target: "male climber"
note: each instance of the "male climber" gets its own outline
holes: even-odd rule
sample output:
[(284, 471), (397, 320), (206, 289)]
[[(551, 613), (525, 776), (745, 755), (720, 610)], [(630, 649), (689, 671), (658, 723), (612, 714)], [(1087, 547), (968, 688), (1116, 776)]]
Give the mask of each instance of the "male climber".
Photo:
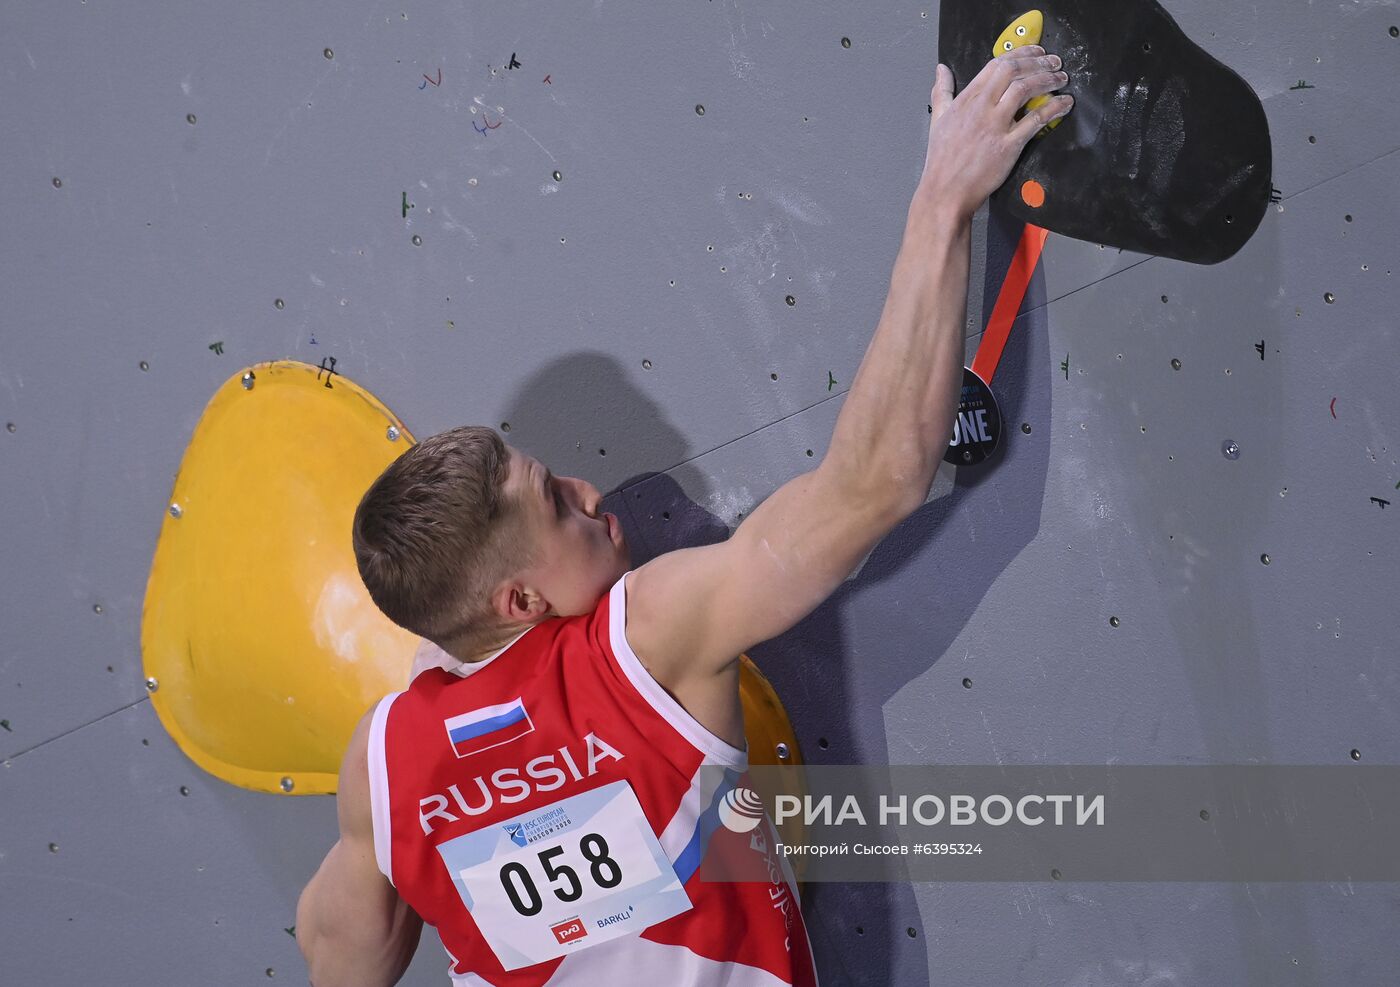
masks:
[(341, 768), (338, 796), (340, 837), (300, 897), (296, 935), (316, 987), (397, 984), (417, 948), (424, 920), (439, 929), (454, 985), (678, 985), (751, 987), (817, 983), (790, 872), (773, 883), (704, 881), (694, 875), (705, 850), (699, 823), (718, 791), (715, 776), (748, 767), (736, 656), (793, 626), (825, 600), (886, 533), (924, 503), (949, 440), (962, 374), (971, 218), (1041, 127), (1070, 110), (1064, 95), (1016, 118), (1024, 104), (1065, 84), (1059, 58), (1030, 45), (990, 61), (955, 99), (951, 70), (937, 66), (926, 160), (911, 206), (883, 312), (819, 465), (773, 492), (723, 543), (668, 552), (634, 571), (616, 517), (599, 513), (600, 492), (584, 480), (558, 476), (489, 429), (462, 427), (432, 437), (405, 452), (370, 486), (356, 512), (353, 535), (359, 571), (375, 603), (391, 619), (440, 648), (445, 660), (371, 708), (356, 726)]

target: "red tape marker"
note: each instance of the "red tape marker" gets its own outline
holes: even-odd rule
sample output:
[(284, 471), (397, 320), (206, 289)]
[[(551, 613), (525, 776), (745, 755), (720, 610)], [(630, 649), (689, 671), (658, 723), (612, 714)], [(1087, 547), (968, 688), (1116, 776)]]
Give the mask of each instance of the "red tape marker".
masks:
[(1049, 231), (1032, 224), (1026, 224), (983, 335), (971, 368), (986, 384), (990, 385), (1031, 278), (1037, 265)]

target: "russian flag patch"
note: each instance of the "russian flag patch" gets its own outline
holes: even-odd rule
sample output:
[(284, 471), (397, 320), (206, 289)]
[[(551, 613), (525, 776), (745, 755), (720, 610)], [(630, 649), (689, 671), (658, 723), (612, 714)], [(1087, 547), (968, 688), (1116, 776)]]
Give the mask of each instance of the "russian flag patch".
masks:
[(449, 740), (457, 756), (461, 758), (510, 742), (533, 732), (534, 728), (521, 698), (517, 698), (510, 702), (482, 708), (448, 718), (444, 722)]

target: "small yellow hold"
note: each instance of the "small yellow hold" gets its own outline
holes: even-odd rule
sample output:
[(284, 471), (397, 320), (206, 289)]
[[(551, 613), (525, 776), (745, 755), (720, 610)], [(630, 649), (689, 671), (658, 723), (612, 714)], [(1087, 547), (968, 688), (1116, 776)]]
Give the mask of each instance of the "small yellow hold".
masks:
[[(1036, 8), (1025, 13), (1012, 22), (997, 39), (993, 49), (993, 58), (998, 57), (1023, 46), (1040, 44), (1044, 23), (1042, 12)], [(1018, 119), (1048, 102), (1050, 97), (1044, 93), (1031, 98), (1017, 114)], [(1061, 118), (1056, 118), (1038, 132), (1035, 137), (1042, 137), (1059, 125)]]
[(1009, 25), (998, 38), (994, 47), (993, 56), (996, 57), (1020, 47), (1039, 44), (1044, 24), (1042, 12), (1037, 9), (1026, 12)]

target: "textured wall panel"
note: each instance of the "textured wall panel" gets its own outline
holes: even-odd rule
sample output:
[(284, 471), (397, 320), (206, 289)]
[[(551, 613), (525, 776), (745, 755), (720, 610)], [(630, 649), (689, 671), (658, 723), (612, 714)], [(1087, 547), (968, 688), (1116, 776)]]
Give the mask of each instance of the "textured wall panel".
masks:
[[(882, 307), (924, 150), (939, 10), (895, 5), (632, 2), (333, 6), (29, 4), (0, 10), (0, 285), (0, 510), (6, 571), (0, 602), (0, 982), (236, 984), (305, 977), (289, 928), (297, 895), (335, 838), (333, 800), (250, 794), (202, 774), (160, 730), (141, 679), (139, 631), (146, 576), (175, 470), (206, 401), (232, 371), (268, 359), (329, 360), (381, 399), (422, 438), (462, 422), (508, 426), (510, 442), (609, 491), (637, 557), (723, 538), (778, 486), (818, 463)], [(1400, 485), (1396, 254), (1400, 109), (1388, 95), (1400, 46), (1396, 3), (1220, 5), (1184, 0), (1166, 6), (1189, 36), (1251, 83), (1268, 113), (1280, 202), (1234, 259), (1203, 268), (1051, 237), (993, 384), (1007, 425), (1004, 449), (987, 468), (942, 471), (928, 499), (811, 618), (754, 653), (786, 702), (808, 758), (816, 763), (1305, 763), (1396, 762), (1400, 682), (1393, 667)], [(805, 901), (826, 984), (1368, 984), (1385, 982), (1398, 962), (1393, 885), (1095, 885), (1047, 882), (1033, 885), (812, 885)], [(1020, 230), (985, 213), (975, 223), (968, 317), (969, 361)], [(430, 930), (404, 983), (443, 984), (445, 958)]]

